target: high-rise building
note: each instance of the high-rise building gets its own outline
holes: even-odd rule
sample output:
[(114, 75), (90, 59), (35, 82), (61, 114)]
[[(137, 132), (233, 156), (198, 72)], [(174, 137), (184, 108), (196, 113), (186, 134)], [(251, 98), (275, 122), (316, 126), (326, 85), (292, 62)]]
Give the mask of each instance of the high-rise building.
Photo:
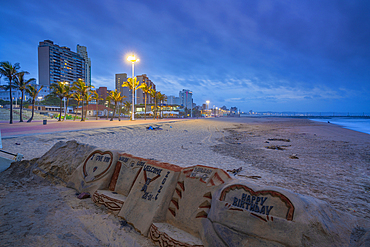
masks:
[(127, 81), (128, 77), (127, 78), (127, 73), (122, 73), (118, 74), (115, 74), (115, 89), (117, 89), (117, 91), (121, 93), (121, 96), (125, 96), (127, 97), (123, 99), (124, 102), (127, 101), (131, 103), (132, 101), (132, 91), (127, 87), (122, 87), (123, 83)]
[(84, 80), (86, 84), (91, 86), (91, 60), (88, 56), (87, 50), (86, 46), (80, 46), (78, 43), (77, 48), (77, 53), (83, 57), (85, 61), (85, 76)]
[(180, 98), (175, 96), (169, 95), (171, 96), (167, 96), (167, 104), (170, 105), (180, 105)]
[[(139, 80), (140, 84), (145, 83), (150, 87), (155, 90), (156, 90), (156, 85), (148, 78), (146, 74), (141, 74), (143, 75), (138, 75), (137, 78)], [(140, 89), (139, 88), (136, 92), (136, 104), (144, 104), (145, 102), (145, 97), (144, 92)], [(149, 104), (154, 104), (154, 98), (152, 97), (148, 94), (147, 96), (146, 103)]]
[(192, 92), (189, 90), (187, 90), (183, 89), (183, 90), (179, 92), (180, 105), (184, 107), (185, 108), (192, 109), (193, 100), (192, 97)]
[[(121, 92), (121, 96), (126, 96), (123, 101), (127, 101), (131, 103), (132, 101), (132, 91), (127, 87), (122, 87), (122, 83), (127, 82), (128, 76), (127, 78), (127, 73), (123, 73), (119, 74), (115, 74), (115, 86), (118, 92)], [(156, 90), (156, 85), (148, 78), (146, 74), (142, 74), (144, 75), (140, 75), (136, 76), (138, 81), (139, 81), (139, 85), (140, 85), (145, 82), (149, 87), (150, 85), (152, 89)], [(144, 93), (141, 89), (137, 89), (135, 93), (135, 104), (144, 104), (145, 102), (145, 97)], [(149, 95), (147, 95), (147, 104), (154, 104), (154, 98), (153, 98)]]
[(38, 48), (38, 56), (39, 84), (49, 87), (51, 83), (62, 82), (67, 82), (72, 83), (78, 79), (82, 79), (85, 81), (86, 76), (85, 63), (85, 59), (79, 54), (70, 50), (70, 48), (66, 47), (61, 47), (55, 44), (49, 40), (45, 40), (40, 42)]
[(105, 99), (104, 100), (107, 98), (109, 91), (108, 89), (107, 91), (107, 87), (98, 87), (100, 88), (96, 89), (97, 94), (98, 92), (99, 98)]

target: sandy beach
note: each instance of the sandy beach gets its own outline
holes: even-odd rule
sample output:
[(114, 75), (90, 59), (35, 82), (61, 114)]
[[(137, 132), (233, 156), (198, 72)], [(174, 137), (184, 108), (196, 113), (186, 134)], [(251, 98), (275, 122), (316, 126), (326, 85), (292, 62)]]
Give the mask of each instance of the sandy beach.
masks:
[[(139, 157), (166, 162), (185, 167), (200, 164), (230, 170), (242, 167), (242, 171), (235, 176), (240, 179), (245, 179), (259, 185), (268, 185), (281, 187), (302, 194), (311, 196), (328, 202), (337, 210), (351, 214), (366, 225), (370, 218), (370, 135), (342, 128), (332, 124), (315, 122), (304, 119), (274, 118), (218, 118), (160, 122), (154, 125), (161, 130), (147, 130), (148, 124), (144, 124), (46, 134), (40, 134), (11, 138), (2, 140), (3, 149), (15, 153), (22, 153), (25, 160), (32, 160), (40, 157), (58, 142), (71, 140), (101, 148), (121, 150)], [(137, 233), (123, 221), (94, 205), (90, 199), (84, 200), (77, 199), (74, 190), (67, 188), (62, 184), (54, 185), (27, 171), (27, 165), (8, 172), (0, 173), (0, 246), (153, 246), (150, 240)]]

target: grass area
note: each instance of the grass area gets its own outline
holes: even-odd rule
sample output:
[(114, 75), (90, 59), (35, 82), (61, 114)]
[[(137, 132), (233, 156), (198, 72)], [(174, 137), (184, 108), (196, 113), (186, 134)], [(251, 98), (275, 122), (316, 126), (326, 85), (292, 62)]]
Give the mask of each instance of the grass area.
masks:
[[(10, 109), (0, 108), (0, 120), (9, 120), (10, 118)], [(18, 109), (13, 109), (13, 121), (19, 121), (20, 114), (20, 110)], [(31, 116), (32, 115), (32, 111), (23, 110), (23, 121), (27, 121)], [(35, 112), (33, 120), (42, 120), (46, 118), (46, 116), (40, 114)]]

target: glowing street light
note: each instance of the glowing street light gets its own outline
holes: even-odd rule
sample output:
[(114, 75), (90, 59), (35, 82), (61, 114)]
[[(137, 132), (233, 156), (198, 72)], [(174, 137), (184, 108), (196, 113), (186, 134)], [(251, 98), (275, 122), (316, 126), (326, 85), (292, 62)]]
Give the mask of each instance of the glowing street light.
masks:
[(135, 97), (134, 95), (135, 93), (134, 86), (135, 88), (134, 81), (134, 63), (140, 60), (136, 58), (135, 57), (134, 53), (133, 55), (127, 57), (127, 60), (131, 62), (132, 62), (132, 108), (131, 119), (133, 122), (134, 118)]
[[(63, 97), (64, 105), (64, 109), (65, 117), (67, 112), (66, 105), (66, 97)], [(70, 83), (66, 81), (61, 83), (64, 85), (66, 85)]]
[(210, 101), (208, 100), (206, 101), (207, 107), (207, 109), (206, 114), (207, 112), (206, 116), (207, 116), (209, 112), (208, 113), (209, 109), (209, 105)]

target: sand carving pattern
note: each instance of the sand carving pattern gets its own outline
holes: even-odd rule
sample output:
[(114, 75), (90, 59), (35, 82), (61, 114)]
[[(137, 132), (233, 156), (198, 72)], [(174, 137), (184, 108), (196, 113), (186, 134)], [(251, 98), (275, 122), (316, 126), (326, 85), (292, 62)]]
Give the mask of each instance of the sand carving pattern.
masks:
[(118, 179), (122, 164), (121, 162), (117, 161), (115, 169), (111, 179), (111, 181), (109, 185), (109, 190), (114, 191), (115, 189), (116, 184)]
[(98, 191), (96, 191), (93, 195), (92, 199), (94, 202), (95, 203), (103, 205), (112, 211), (120, 211), (124, 203), (124, 202), (117, 199), (112, 198), (106, 195), (98, 193)]
[[(184, 181), (178, 181), (175, 190), (176, 194), (180, 197), (174, 197), (171, 199), (171, 203), (168, 209), (175, 218), (176, 216), (176, 209), (178, 210), (179, 210), (179, 201), (182, 197), (182, 192), (186, 191), (185, 190), (185, 186)], [(176, 208), (175, 210), (175, 208), (171, 207), (171, 204), (175, 206)]]
[(160, 232), (157, 227), (153, 224), (152, 224), (149, 231), (149, 238), (154, 242), (161, 247), (168, 247), (166, 246), (173, 247), (204, 247), (204, 245), (193, 245), (181, 242), (174, 239), (170, 237), (165, 233)]
[(208, 217), (208, 213), (211, 208), (211, 203), (212, 197), (211, 192), (208, 192), (204, 194), (203, 197), (209, 199), (210, 201), (207, 200), (200, 204), (198, 208), (203, 208), (208, 209), (208, 212), (206, 212), (203, 210), (196, 215), (196, 218), (206, 218)]
[[(259, 191), (255, 191), (248, 187), (244, 185), (239, 184), (235, 184), (230, 186), (229, 186), (223, 190), (220, 196), (219, 200), (221, 201), (225, 201), (226, 196), (230, 191), (242, 189), (254, 196), (263, 195), (270, 195), (270, 196), (279, 198), (286, 206), (288, 208), (286, 216), (286, 220), (291, 221), (293, 220), (294, 210), (295, 210), (294, 206), (290, 200), (284, 195), (278, 192), (269, 190)], [(243, 211), (245, 210), (237, 207), (235, 207), (230, 203), (226, 203), (225, 206), (230, 208), (228, 209), (230, 210)], [(262, 220), (266, 221), (265, 219), (254, 213), (250, 213), (253, 215), (261, 219)], [(273, 216), (270, 216), (272, 221), (273, 220)], [(269, 215), (267, 215), (267, 219), (269, 219)]]
[[(85, 161), (83, 167), (83, 175), (86, 182), (89, 183), (97, 180), (104, 176), (105, 174), (109, 169), (110, 168), (113, 161), (113, 153), (109, 151), (101, 152), (103, 151), (97, 150), (93, 152), (92, 152)], [(97, 172), (96, 176), (94, 173), (97, 171)], [(109, 155), (108, 157), (105, 155)]]
[[(221, 177), (218, 170), (212, 167), (197, 165), (198, 166), (187, 169), (182, 170), (186, 177), (194, 179), (199, 179), (200, 182), (207, 184), (207, 186), (217, 186), (222, 184), (226, 182), (221, 178)], [(223, 175), (226, 175), (226, 177), (231, 179), (231, 178), (227, 173), (222, 170), (219, 170), (223, 172)]]
[[(201, 182), (206, 184), (208, 188), (208, 186), (217, 186), (226, 183), (219, 174), (219, 170), (212, 167), (203, 166), (198, 164), (197, 166), (183, 169), (183, 173), (185, 177), (193, 179), (197, 179)], [(185, 190), (185, 181), (178, 181), (173, 198), (171, 199), (171, 203), (168, 209), (175, 218), (179, 207), (179, 202), (182, 198), (182, 195)], [(201, 203), (197, 208), (202, 210), (196, 214), (195, 218), (208, 218), (208, 213), (211, 207), (211, 203), (212, 197), (211, 192), (207, 192), (202, 196), (207, 199)], [(228, 174), (221, 170), (223, 176), (227, 178), (232, 178)]]

